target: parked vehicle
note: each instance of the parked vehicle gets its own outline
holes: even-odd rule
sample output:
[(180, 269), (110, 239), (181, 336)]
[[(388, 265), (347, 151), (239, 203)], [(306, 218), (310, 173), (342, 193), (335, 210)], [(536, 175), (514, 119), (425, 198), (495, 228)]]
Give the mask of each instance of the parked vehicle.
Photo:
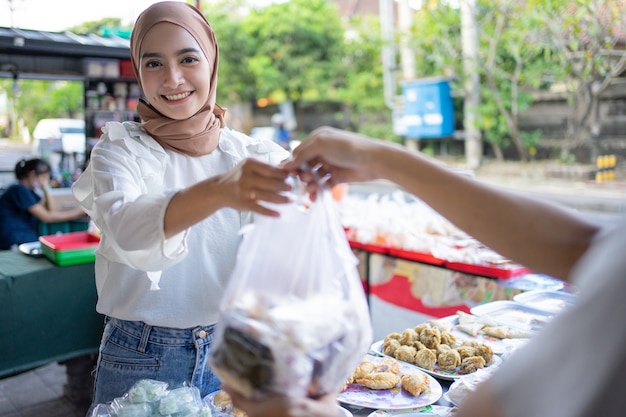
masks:
[(50, 164), (54, 173), (60, 174), (64, 173), (73, 173), (84, 163), (85, 159), (86, 144), (85, 123), (83, 119), (52, 118), (50, 119), (41, 119), (37, 124), (33, 132), (33, 153), (47, 160)]

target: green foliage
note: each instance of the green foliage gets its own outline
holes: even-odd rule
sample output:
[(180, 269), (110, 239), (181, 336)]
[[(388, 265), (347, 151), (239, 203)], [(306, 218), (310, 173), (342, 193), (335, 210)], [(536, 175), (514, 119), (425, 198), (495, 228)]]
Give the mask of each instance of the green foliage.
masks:
[(102, 36), (110, 35), (116, 30), (130, 30), (133, 25), (129, 24), (123, 25), (120, 18), (114, 18), (109, 17), (94, 21), (85, 22), (79, 25), (68, 28), (67, 31), (81, 35), (87, 35), (93, 33)]
[[(84, 108), (83, 99), (83, 86), (82, 82), (72, 81), (57, 81), (27, 80), (19, 80), (20, 92), (18, 99), (15, 102), (15, 111), (24, 121), (26, 126), (32, 131), (39, 120), (43, 118), (66, 117), (71, 118), (78, 117), (82, 117)], [(14, 80), (0, 79), (0, 88), (7, 92), (7, 96), (11, 97), (11, 87)]]
[(305, 99), (317, 99), (324, 98), (331, 87), (340, 68), (343, 55), (343, 28), (336, 7), (327, 0), (293, 0), (283, 3), (271, 5), (263, 9), (252, 11), (242, 22), (242, 28), (251, 39), (253, 55), (249, 59), (248, 69), (254, 76), (257, 96), (282, 99), (287, 98), (295, 102)]
[(380, 24), (377, 18), (373, 16), (353, 18), (346, 26), (345, 52), (335, 85), (335, 89), (329, 92), (329, 98), (344, 102), (358, 112), (363, 111), (386, 110), (383, 91), (383, 71), (381, 58), (382, 40), (380, 29)]

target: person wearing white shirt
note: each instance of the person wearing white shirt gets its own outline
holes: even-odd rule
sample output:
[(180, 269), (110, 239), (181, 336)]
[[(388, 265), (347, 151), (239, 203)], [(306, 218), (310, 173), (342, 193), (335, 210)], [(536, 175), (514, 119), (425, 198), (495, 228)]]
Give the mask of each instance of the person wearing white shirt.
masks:
[(142, 122), (107, 122), (102, 136), (92, 150), (88, 167), (73, 186), (73, 193), (102, 234), (96, 253), (95, 269), (98, 298), (96, 310), (105, 316), (105, 327), (96, 366), (93, 405), (102, 404), (120, 397), (142, 378), (167, 382), (171, 388), (190, 383), (199, 388), (203, 396), (219, 389), (220, 380), (210, 371), (207, 361), (222, 294), (234, 265), (242, 226), (251, 220), (252, 214), (279, 216), (264, 203), (289, 203), (287, 173), (276, 165), (289, 156), (288, 152), (269, 140), (254, 139), (225, 127), (222, 110), (216, 103), (218, 48), (214, 33), (203, 15), (193, 6), (178, 1), (166, 1), (149, 6), (138, 18), (131, 37), (131, 57), (135, 72), (146, 98), (137, 105)]

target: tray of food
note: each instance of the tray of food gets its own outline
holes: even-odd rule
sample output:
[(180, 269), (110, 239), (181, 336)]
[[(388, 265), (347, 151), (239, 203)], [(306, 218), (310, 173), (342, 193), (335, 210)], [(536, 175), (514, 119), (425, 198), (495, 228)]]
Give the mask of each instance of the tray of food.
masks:
[[(556, 313), (532, 307), (515, 301), (506, 301), (502, 300), (487, 303), (473, 307), (471, 313), (484, 319), (489, 319), (503, 327), (508, 325), (509, 331), (512, 327), (531, 334), (536, 332), (545, 326), (553, 317)], [(494, 330), (497, 330), (497, 325)]]
[(502, 360), (497, 356), (489, 345), (469, 340), (464, 341), (457, 339), (455, 335), (448, 330), (441, 330), (438, 326), (425, 322), (414, 327), (405, 329), (402, 333), (390, 333), (384, 339), (373, 343), (370, 349), (374, 353), (393, 358), (412, 365), (434, 377), (446, 380), (453, 380), (474, 372), (479, 369), (498, 366)]
[(430, 375), (420, 370), (415, 366), (392, 358), (367, 354), (358, 365), (337, 398), (339, 402), (347, 405), (377, 409), (394, 410), (423, 407), (436, 403), (442, 395), (442, 388), (439, 382)]
[(557, 313), (570, 306), (574, 303), (576, 299), (575, 295), (564, 291), (536, 290), (525, 292), (516, 295), (513, 299), (515, 301), (534, 308)]

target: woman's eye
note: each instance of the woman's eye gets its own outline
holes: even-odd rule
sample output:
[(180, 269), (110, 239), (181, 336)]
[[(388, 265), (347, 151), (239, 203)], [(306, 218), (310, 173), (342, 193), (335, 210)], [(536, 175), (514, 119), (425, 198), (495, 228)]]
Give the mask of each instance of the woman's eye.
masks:
[(147, 68), (153, 68), (157, 67), (161, 65), (158, 61), (150, 61), (145, 64), (146, 69)]
[(198, 62), (198, 60), (197, 58), (192, 56), (188, 56), (188, 57), (183, 58), (182, 63), (191, 63)]

